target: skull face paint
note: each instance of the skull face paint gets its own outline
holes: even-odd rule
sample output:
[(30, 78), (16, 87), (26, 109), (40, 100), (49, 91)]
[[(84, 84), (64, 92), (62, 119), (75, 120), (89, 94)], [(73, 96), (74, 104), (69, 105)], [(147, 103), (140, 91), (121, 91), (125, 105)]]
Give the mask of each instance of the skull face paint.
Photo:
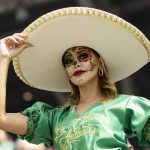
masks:
[[(89, 49), (85, 47), (74, 47), (70, 49), (64, 54), (63, 61), (63, 63), (65, 67), (65, 68), (69, 67), (73, 65), (74, 67), (77, 63), (77, 61), (79, 62), (83, 62), (90, 61), (92, 57), (91, 53)], [(76, 60), (75, 57), (75, 53), (76, 55)]]
[[(78, 47), (74, 47), (67, 50), (63, 56), (63, 63), (65, 67), (68, 78), (76, 85), (81, 85), (81, 83), (83, 83), (87, 82), (91, 79), (97, 76), (98, 76), (98, 71), (99, 57), (94, 53), (92, 49), (87, 47), (80, 46)], [(76, 70), (77, 71), (85, 72), (80, 74), (75, 75)]]

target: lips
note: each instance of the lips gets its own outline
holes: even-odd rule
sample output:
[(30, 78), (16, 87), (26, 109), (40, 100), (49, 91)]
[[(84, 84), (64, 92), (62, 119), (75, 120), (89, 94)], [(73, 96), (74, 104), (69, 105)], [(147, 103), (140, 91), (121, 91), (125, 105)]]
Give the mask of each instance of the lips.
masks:
[(75, 71), (73, 75), (76, 76), (78, 76), (86, 72), (87, 71), (82, 70), (79, 70)]

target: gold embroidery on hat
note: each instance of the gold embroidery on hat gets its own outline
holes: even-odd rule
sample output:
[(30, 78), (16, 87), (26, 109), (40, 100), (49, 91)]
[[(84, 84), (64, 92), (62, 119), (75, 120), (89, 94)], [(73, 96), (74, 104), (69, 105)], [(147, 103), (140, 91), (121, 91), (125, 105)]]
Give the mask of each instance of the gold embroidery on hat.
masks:
[(14, 58), (13, 61), (13, 65), (16, 73), (19, 78), (25, 83), (30, 86), (35, 87), (29, 83), (24, 76), (20, 68), (19, 57), (20, 56), (18, 56)]

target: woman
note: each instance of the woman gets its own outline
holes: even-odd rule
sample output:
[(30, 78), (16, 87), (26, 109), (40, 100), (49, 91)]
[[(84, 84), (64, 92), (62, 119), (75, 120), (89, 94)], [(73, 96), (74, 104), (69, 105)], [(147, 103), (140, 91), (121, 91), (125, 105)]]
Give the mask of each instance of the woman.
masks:
[[(142, 146), (150, 146), (150, 135), (149, 131), (150, 125), (150, 101), (142, 97), (125, 95), (119, 95), (114, 84), (111, 80), (116, 81), (122, 79), (126, 76), (136, 71), (140, 64), (144, 65), (147, 54), (144, 49), (147, 49), (147, 41), (138, 30), (138, 36), (136, 37), (145, 39), (141, 43), (130, 37), (131, 36), (117, 26), (114, 27), (109, 20), (107, 25), (105, 22), (108, 17), (115, 17), (108, 14), (103, 14), (94, 9), (76, 8), (68, 8), (59, 10), (46, 16), (47, 18), (43, 17), (35, 22), (25, 30), (24, 34), (19, 33), (5, 38), (1, 40), (0, 71), (0, 128), (7, 131), (20, 135), (20, 138), (25, 139), (32, 143), (45, 143), (46, 145), (55, 146), (56, 149), (99, 149), (124, 150), (129, 149), (128, 140), (129, 135), (136, 134)], [(6, 113), (5, 108), (6, 79), (9, 63), (15, 56), (14, 64), (15, 70), (18, 76), (26, 83), (35, 87), (47, 90), (52, 90), (63, 91), (67, 89), (66, 82), (68, 79), (71, 91), (67, 101), (66, 105), (60, 108), (55, 108), (39, 101), (31, 107), (20, 113), (15, 114), (11, 113)], [(119, 34), (118, 40), (131, 38), (126, 43), (122, 42), (123, 47), (128, 48), (130, 53), (126, 50), (121, 51), (121, 47), (117, 45), (114, 46), (107, 43), (115, 42)], [(141, 52), (141, 56), (137, 58), (138, 65), (134, 66), (135, 58), (133, 62), (130, 58), (135, 47), (133, 46), (137, 46), (136, 51)], [(116, 37), (115, 39), (109, 38), (102, 35), (101, 42), (97, 43), (97, 39), (104, 31), (108, 32), (112, 31)], [(119, 52), (127, 54), (128, 61), (120, 55), (121, 61), (117, 62)], [(105, 16), (104, 22), (97, 20), (100, 16), (96, 13), (100, 13), (102, 19)], [(88, 35), (84, 35), (91, 27), (95, 27)], [(64, 42), (56, 35), (63, 35), (63, 39), (69, 39)], [(79, 27), (75, 31), (69, 28), (68, 24), (72, 24), (69, 27)], [(50, 37), (45, 36), (53, 36), (52, 43), (45, 43), (50, 41)], [(103, 51), (104, 44), (105, 38), (108, 40)], [(101, 30), (98, 26), (105, 23)], [(122, 21), (118, 24), (123, 25), (126, 23)], [(28, 50), (22, 52), (25, 48), (31, 48)], [(124, 67), (121, 71), (119, 65)], [(129, 27), (133, 29), (137, 31), (133, 26)], [(50, 34), (48, 34), (48, 30), (51, 30)], [(41, 34), (45, 38), (41, 39)], [(94, 33), (95, 37), (90, 35)], [(47, 45), (52, 47), (43, 47)], [(96, 18), (92, 19), (95, 14)], [(41, 21), (41, 25), (37, 24)], [(141, 47), (142, 43), (145, 47)], [(47, 61), (48, 65), (44, 65)], [(130, 45), (130, 42), (135, 44)], [(130, 66), (127, 65), (130, 61)], [(67, 79), (64, 76), (66, 73)], [(64, 32), (66, 34), (60, 34)], [(115, 19), (120, 19), (116, 17)], [(59, 30), (61, 25), (61, 30)], [(111, 52), (111, 47), (113, 51)]]

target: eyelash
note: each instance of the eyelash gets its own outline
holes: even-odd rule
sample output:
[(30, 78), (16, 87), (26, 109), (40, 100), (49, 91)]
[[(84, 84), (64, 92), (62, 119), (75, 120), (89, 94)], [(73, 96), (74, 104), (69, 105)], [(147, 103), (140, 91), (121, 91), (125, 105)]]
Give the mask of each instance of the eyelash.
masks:
[[(81, 57), (83, 57), (83, 60), (85, 58), (87, 58), (89, 55), (87, 53), (83, 53), (79, 55), (79, 59), (80, 57), (82, 59)], [(84, 57), (85, 55), (86, 57)]]
[[(65, 64), (71, 64), (73, 60), (72, 59), (68, 58), (70, 59), (67, 58), (65, 61)], [(67, 63), (67, 61), (70, 61), (71, 60), (71, 63)]]

